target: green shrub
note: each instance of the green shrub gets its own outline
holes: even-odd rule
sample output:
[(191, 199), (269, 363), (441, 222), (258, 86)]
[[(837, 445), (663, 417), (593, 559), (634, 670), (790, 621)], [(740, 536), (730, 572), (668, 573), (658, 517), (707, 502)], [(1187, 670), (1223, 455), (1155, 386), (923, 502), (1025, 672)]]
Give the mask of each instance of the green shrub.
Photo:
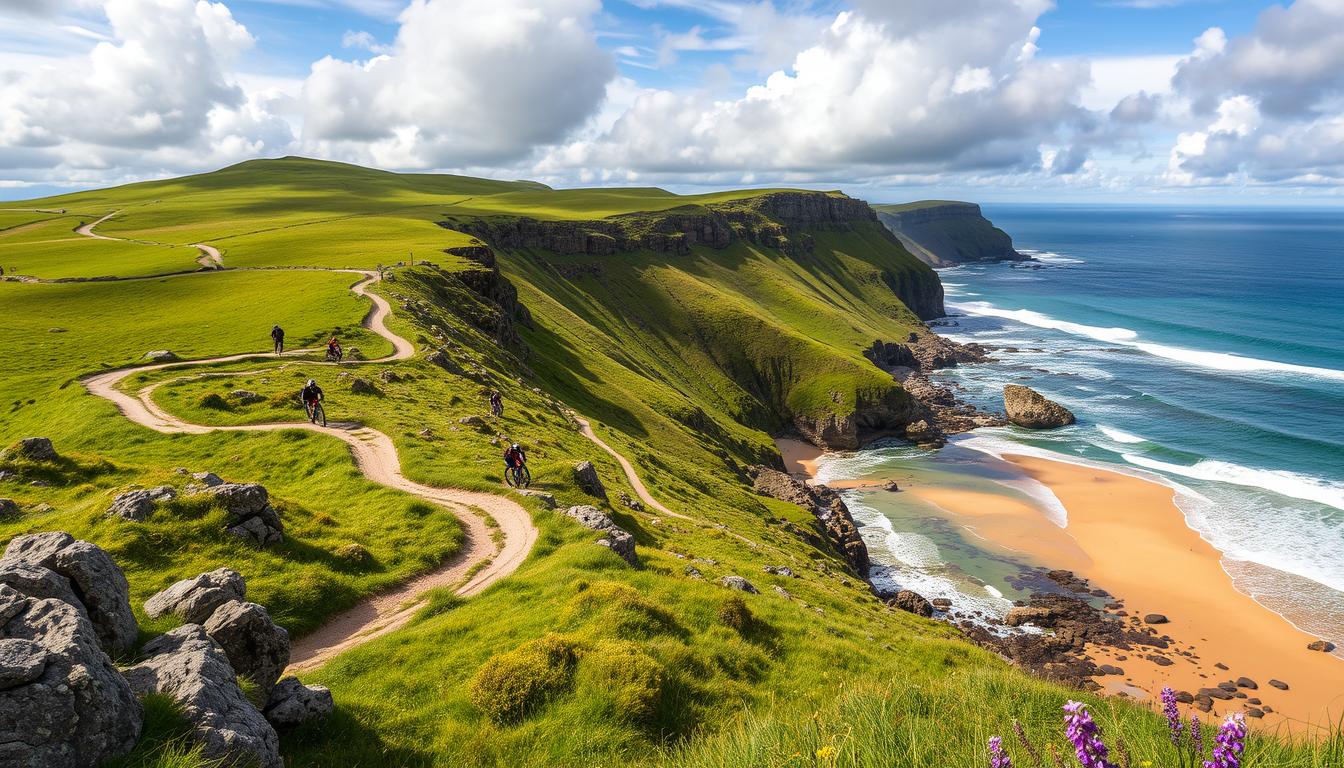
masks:
[(576, 658), (574, 644), (567, 639), (556, 635), (549, 635), (488, 659), (477, 672), (470, 685), (470, 696), (473, 703), (495, 723), (516, 722), (554, 695), (568, 687), (572, 679)]
[(721, 604), (718, 610), (718, 617), (719, 621), (739, 634), (745, 633), (751, 626), (754, 618), (744, 600), (740, 596), (734, 595), (725, 599)]
[(217, 393), (209, 393), (201, 397), (199, 404), (200, 407), (214, 410), (219, 410), (224, 411), (231, 410), (231, 406), (225, 398)]
[(633, 643), (621, 641), (605, 641), (598, 644), (589, 652), (585, 653), (581, 667), (581, 678), (585, 686), (609, 702), (609, 715), (633, 723), (648, 723), (654, 719), (662, 701), (667, 675), (664, 666)]
[(569, 603), (567, 615), (571, 621), (592, 626), (599, 631), (623, 638), (642, 639), (662, 634), (681, 634), (683, 631), (669, 612), (649, 600), (632, 587), (615, 582), (601, 581), (590, 585), (580, 584), (581, 591)]

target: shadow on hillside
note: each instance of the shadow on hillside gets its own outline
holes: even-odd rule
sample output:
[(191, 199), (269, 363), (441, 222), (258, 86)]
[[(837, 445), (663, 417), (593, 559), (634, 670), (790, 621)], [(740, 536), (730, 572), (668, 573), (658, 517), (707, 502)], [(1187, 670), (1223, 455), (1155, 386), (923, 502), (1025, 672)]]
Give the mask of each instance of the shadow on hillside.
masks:
[(300, 726), (283, 734), (281, 740), (281, 752), (290, 768), (305, 766), (384, 766), (402, 768), (429, 768), (433, 763), (433, 755), (410, 748), (391, 745), (384, 741), (374, 729), (364, 724), (357, 716), (361, 708), (351, 708), (338, 700), (336, 710), (326, 721)]

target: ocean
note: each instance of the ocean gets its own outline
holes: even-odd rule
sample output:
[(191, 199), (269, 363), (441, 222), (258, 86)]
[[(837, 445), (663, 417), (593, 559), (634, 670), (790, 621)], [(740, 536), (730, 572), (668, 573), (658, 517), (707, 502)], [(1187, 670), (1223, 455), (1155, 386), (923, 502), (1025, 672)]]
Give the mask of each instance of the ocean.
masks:
[[(1006, 450), (1089, 464), (1164, 482), (1177, 490), (1177, 503), (1190, 527), (1223, 553), (1223, 566), (1238, 588), (1308, 632), (1344, 641), (1344, 213), (1336, 211), (985, 205), (985, 214), (1013, 237), (1017, 249), (1038, 259), (1024, 264), (969, 265), (941, 270), (950, 318), (936, 330), (954, 340), (997, 347), (996, 362), (939, 372), (934, 379), (957, 387), (964, 400), (1001, 411), (1003, 383), (1024, 383), (1075, 411), (1079, 424), (1047, 433), (1000, 427), (960, 436), (938, 453), (892, 444), (823, 460), (819, 479), (906, 478), (1018, 496), (1061, 526), (1068, 514), (1045, 487), (1023, 479), (993, 457)], [(848, 497), (878, 563), (875, 580), (967, 601), (993, 615), (1026, 588), (1013, 584), (1023, 564), (978, 540), (914, 498), (874, 491), (851, 491)]]

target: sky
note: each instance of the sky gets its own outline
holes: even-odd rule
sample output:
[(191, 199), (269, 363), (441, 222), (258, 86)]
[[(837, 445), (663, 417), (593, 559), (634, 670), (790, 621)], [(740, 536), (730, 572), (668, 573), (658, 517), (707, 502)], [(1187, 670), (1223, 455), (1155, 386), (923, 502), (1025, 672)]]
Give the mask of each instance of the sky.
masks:
[(533, 179), (557, 186), (659, 186), (683, 192), (756, 185), (840, 189), (876, 203), (940, 197), (996, 202), (1197, 203), (1236, 205), (1344, 205), (1344, 0), (720, 0), (0, 0), (0, 198), (13, 199), (204, 171), (259, 157), (304, 155), (394, 170)]

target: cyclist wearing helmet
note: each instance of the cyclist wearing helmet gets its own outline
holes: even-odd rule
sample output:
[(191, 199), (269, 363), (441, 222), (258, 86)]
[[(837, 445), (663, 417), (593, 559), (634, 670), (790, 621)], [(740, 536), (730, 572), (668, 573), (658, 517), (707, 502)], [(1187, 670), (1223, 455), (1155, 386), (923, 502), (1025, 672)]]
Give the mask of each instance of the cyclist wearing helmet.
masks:
[(324, 394), (322, 389), (316, 383), (313, 379), (309, 379), (301, 390), (300, 395), (305, 406), (310, 408), (317, 403), (324, 400)]
[(521, 467), (526, 465), (526, 455), (518, 443), (512, 443), (504, 452), (504, 459), (506, 466), (506, 472), (516, 467)]

